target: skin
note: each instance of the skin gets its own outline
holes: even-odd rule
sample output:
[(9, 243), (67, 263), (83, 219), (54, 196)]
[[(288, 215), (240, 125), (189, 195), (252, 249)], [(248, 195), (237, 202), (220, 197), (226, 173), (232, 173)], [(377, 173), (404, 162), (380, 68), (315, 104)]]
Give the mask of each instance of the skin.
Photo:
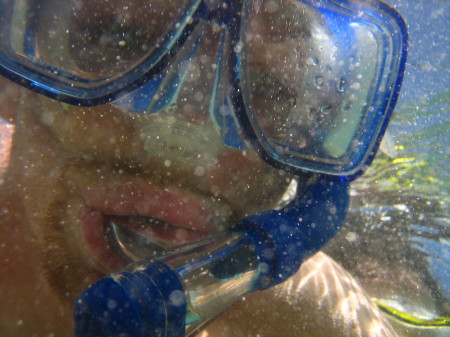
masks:
[[(90, 284), (107, 274), (123, 267), (130, 262), (105, 239), (105, 226), (110, 216), (117, 216), (125, 227), (132, 227), (127, 216), (138, 216), (139, 222), (154, 216), (164, 221), (145, 233), (169, 250), (222, 232), (244, 217), (259, 211), (276, 208), (293, 180), (304, 181), (308, 176), (294, 177), (263, 162), (253, 149), (238, 150), (226, 146), (208, 111), (213, 81), (214, 48), (206, 42), (200, 46), (175, 104), (153, 115), (138, 115), (130, 113), (123, 105), (110, 104), (89, 108), (69, 106), (17, 87), (3, 80), (0, 87), (8, 91), (8, 100), (1, 110), (3, 118), (14, 123), (15, 127), (8, 165), (2, 178), (1, 193), (2, 216), (0, 220), (3, 232), (0, 241), (1, 268), (0, 291), (0, 329), (2, 335), (21, 336), (69, 336), (73, 330), (71, 306), (76, 297)], [(324, 335), (370, 335), (370, 323), (382, 327), (383, 335), (391, 336), (395, 334), (367, 298), (364, 292), (341, 268), (325, 255), (320, 254), (303, 267), (289, 284), (263, 293), (262, 297), (251, 296), (201, 333), (205, 336), (245, 336), (259, 333), (274, 335), (273, 324), (260, 324), (280, 317), (264, 310), (278, 304), (287, 322), (299, 321), (287, 326), (283, 336), (298, 336), (321, 327)], [(357, 293), (365, 301), (353, 302), (351, 308), (365, 308), (352, 315), (335, 308), (350, 293)], [(253, 58), (252, 67), (272, 63), (274, 54), (265, 53)], [(324, 302), (324, 284), (341, 285), (341, 290)], [(218, 35), (212, 27), (206, 31), (204, 41), (217, 41)], [(270, 103), (276, 109), (284, 96), (278, 92)], [(297, 308), (305, 308), (318, 315), (307, 323), (309, 316)], [(236, 317), (249, 316), (247, 325), (236, 324)], [(324, 329), (320, 322), (320, 317), (330, 318)], [(255, 50), (261, 49), (263, 41), (255, 41)], [(89, 71), (89, 64), (80, 64), (82, 71)], [(312, 290), (302, 290), (305, 282)], [(299, 28), (299, 36), (307, 34)], [(165, 2), (155, 1), (160, 6)]]

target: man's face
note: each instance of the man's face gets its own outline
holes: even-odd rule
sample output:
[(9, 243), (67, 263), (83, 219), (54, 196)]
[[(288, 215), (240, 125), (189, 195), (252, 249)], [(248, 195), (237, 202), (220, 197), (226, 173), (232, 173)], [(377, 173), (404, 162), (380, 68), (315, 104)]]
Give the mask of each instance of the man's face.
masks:
[(19, 120), (16, 125), (14, 160), (18, 170), (22, 170), (24, 199), (29, 222), (40, 243), (47, 275), (60, 294), (72, 299), (90, 283), (105, 273), (113, 271), (129, 262), (121, 257), (119, 243), (112, 235), (110, 226), (111, 222), (157, 242), (168, 250), (181, 245), (201, 240), (223, 231), (244, 216), (276, 206), (291, 179), (288, 175), (265, 164), (253, 150), (239, 150), (227, 148), (212, 125), (207, 112), (198, 110), (189, 114), (182, 111), (162, 111), (159, 115), (135, 116), (110, 105), (93, 108), (70, 107), (30, 93), (24, 93)]
[[(212, 24), (205, 32), (204, 39), (191, 63), (175, 102), (154, 114), (134, 114), (116, 103), (90, 108), (71, 106), (28, 92), (23, 92), (16, 126), (13, 164), (21, 178), (24, 202), (29, 224), (39, 244), (45, 275), (55, 291), (69, 303), (90, 284), (104, 275), (128, 264), (132, 255), (154, 257), (154, 252), (164, 253), (183, 245), (200, 241), (224, 231), (245, 216), (277, 207), (293, 178), (285, 172), (274, 168), (263, 162), (253, 149), (239, 150), (225, 146), (220, 131), (213, 121), (209, 112), (216, 62), (217, 42), (221, 35)], [(268, 51), (255, 60), (254, 66), (263, 65), (263, 71), (275, 58)], [(274, 107), (284, 103), (278, 94), (272, 103)], [(126, 240), (116, 231), (127, 233)]]

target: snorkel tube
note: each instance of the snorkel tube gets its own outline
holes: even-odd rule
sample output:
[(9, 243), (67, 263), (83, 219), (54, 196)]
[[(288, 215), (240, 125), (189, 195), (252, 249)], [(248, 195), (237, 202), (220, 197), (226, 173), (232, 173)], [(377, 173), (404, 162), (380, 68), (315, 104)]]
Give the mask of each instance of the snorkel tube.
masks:
[(192, 335), (244, 295), (254, 291), (267, 289), (282, 282), (297, 272), (302, 262), (322, 248), (337, 232), (345, 220), (349, 198), (348, 183), (320, 177), (306, 185), (305, 191), (298, 193), (296, 199), (280, 210), (271, 210), (250, 216), (240, 221), (232, 231), (202, 246), (168, 256), (155, 263), (142, 261), (131, 265), (124, 271), (107, 276), (91, 286), (74, 303), (75, 337), (114, 336), (152, 337), (157, 336), (179, 337)]

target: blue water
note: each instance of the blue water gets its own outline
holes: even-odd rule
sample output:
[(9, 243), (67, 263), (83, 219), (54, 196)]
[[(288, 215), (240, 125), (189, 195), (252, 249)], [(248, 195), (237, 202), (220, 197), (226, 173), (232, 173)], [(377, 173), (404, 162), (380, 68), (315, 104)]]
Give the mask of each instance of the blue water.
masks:
[(409, 41), (408, 60), (402, 89), (395, 115), (390, 129), (397, 143), (406, 146), (403, 155), (415, 155), (418, 160), (424, 160), (429, 163), (428, 169), (436, 178), (441, 179), (445, 182), (447, 196), (449, 191), (450, 181), (448, 166), (450, 159), (450, 94), (450, 1), (446, 0), (416, 1), (392, 0), (387, 2), (395, 7), (406, 20), (409, 32)]
[[(409, 44), (408, 59), (401, 94), (391, 123), (388, 129), (396, 147), (396, 154), (394, 159), (409, 158), (408, 166), (396, 165), (384, 169), (383, 173), (370, 184), (395, 178), (395, 194), (400, 196), (396, 201), (401, 201), (401, 196), (419, 195), (425, 199), (436, 201), (440, 207), (426, 209), (405, 203), (408, 207), (400, 209), (388, 199), (377, 200), (377, 203), (359, 206), (355, 206), (351, 213), (362, 234), (369, 232), (388, 239), (391, 251), (381, 253), (386, 256), (392, 254), (392, 264), (401, 263), (394, 259), (399, 254), (395, 245), (401, 246), (405, 241), (411, 248), (405, 258), (413, 261), (419, 256), (424, 261), (429, 274), (443, 298), (450, 302), (450, 217), (448, 211), (450, 207), (450, 78), (450, 0), (391, 0), (386, 2), (397, 8), (407, 22), (409, 33)], [(398, 229), (397, 235), (385, 234), (393, 229)], [(441, 311), (439, 315), (450, 315), (450, 311)], [(375, 244), (374, 240), (369, 240), (368, 245)], [(344, 256), (349, 262), (353, 257)], [(446, 307), (446, 303), (440, 303), (442, 308)], [(366, 247), (359, 247), (362, 251)], [(381, 157), (382, 152), (375, 161)]]
[(388, 130), (394, 141), (397, 151), (396, 158), (409, 158), (408, 167), (402, 167), (399, 163), (396, 169), (387, 170), (383, 179), (395, 178), (398, 183), (395, 185), (399, 194), (411, 195), (415, 193), (437, 201), (441, 207), (439, 211), (433, 209), (430, 214), (412, 214), (408, 235), (411, 246), (427, 260), (428, 271), (438, 285), (440, 291), (450, 303), (450, 217), (448, 212), (450, 203), (450, 131), (450, 1), (446, 0), (416, 1), (392, 0), (386, 2), (395, 7), (406, 20), (409, 32), (409, 43), (408, 60), (401, 94), (391, 123)]

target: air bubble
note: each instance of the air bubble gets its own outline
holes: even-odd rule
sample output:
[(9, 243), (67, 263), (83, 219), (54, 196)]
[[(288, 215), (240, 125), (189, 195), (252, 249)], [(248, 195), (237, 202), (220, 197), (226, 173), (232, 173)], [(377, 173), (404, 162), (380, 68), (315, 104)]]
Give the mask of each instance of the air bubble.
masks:
[(286, 232), (290, 229), (289, 228), (287, 225), (283, 224), (282, 223), (279, 227), (280, 231), (282, 232)]
[(197, 91), (194, 95), (194, 99), (197, 101), (202, 101), (204, 99), (204, 95), (201, 91)]
[(319, 60), (315, 57), (311, 56), (306, 60), (306, 64), (309, 65), (317, 66), (319, 64)]
[(314, 85), (315, 83), (316, 88), (321, 89), (323, 86), (325, 82), (324, 78), (321, 76), (317, 76), (315, 79)]
[(354, 91), (359, 91), (361, 88), (361, 84), (359, 82), (355, 82), (351, 85), (351, 89), (356, 90)]
[(358, 240), (359, 236), (357, 233), (353, 232), (349, 232), (347, 233), (346, 233), (345, 237), (348, 242), (356, 242)]
[(300, 136), (297, 141), (297, 144), (298, 148), (302, 149), (306, 147), (308, 145), (307, 140), (305, 137), (301, 136)]
[(337, 84), (336, 88), (339, 93), (344, 93), (346, 89), (347, 82), (345, 78), (341, 77), (338, 83)]
[(330, 105), (326, 105), (321, 107), (320, 108), (319, 110), (321, 114), (326, 115), (330, 114), (330, 113), (332, 110), (332, 106)]
[(177, 230), (176, 228), (175, 236), (176, 240), (177, 240), (181, 242), (185, 242), (188, 238), (188, 233), (186, 229), (184, 228), (178, 228)]
[(110, 299), (107, 304), (108, 308), (110, 311), (114, 310), (117, 306), (117, 302), (115, 300), (111, 299)]
[(206, 170), (203, 166), (199, 166), (197, 167), (196, 167), (194, 171), (194, 175), (198, 177), (204, 176), (206, 172)]
[(310, 120), (314, 120), (317, 115), (318, 112), (316, 108), (310, 108), (308, 115), (308, 119)]
[(259, 265), (260, 272), (264, 274), (264, 273), (268, 273), (270, 270), (270, 268), (268, 264), (263, 262)]
[(240, 53), (242, 51), (243, 45), (240, 41), (239, 44), (238, 42), (234, 48), (234, 52), (236, 53)]
[(54, 122), (55, 118), (55, 115), (53, 113), (46, 111), (41, 114), (41, 120), (44, 124), (49, 125), (50, 125)]
[(171, 304), (177, 307), (180, 307), (185, 304), (185, 297), (184, 293), (180, 290), (174, 290), (169, 296), (169, 300)]
[(271, 249), (269, 248), (267, 248), (263, 250), (262, 255), (264, 258), (269, 259), (269, 260), (274, 258), (274, 251)]

